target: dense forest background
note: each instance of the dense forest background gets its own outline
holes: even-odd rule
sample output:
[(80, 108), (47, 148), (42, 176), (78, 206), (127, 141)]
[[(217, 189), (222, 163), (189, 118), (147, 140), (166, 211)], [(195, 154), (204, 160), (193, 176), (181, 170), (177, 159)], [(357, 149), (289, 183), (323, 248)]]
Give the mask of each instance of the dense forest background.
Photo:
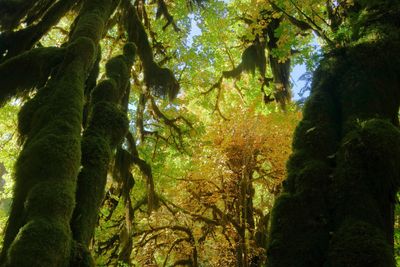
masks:
[[(328, 266), (400, 266), (400, 207), (396, 203), (399, 180), (398, 126), (399, 108), (399, 24), (400, 4), (396, 1), (264, 0), (201, 1), (181, 0), (128, 1), (94, 0), (22, 1), (0, 0), (0, 189), (1, 266), (233, 266), (244, 267), (269, 266), (292, 266), (287, 253), (301, 266), (320, 266), (319, 261), (328, 262)], [(358, 177), (368, 181), (366, 186), (356, 179), (357, 187), (332, 177)], [(328, 250), (310, 255), (315, 265), (309, 265), (305, 253), (316, 248)], [(334, 189), (315, 179), (316, 175), (329, 177)], [(297, 80), (292, 79), (294, 67), (300, 65), (303, 72)], [(326, 206), (320, 207), (320, 195), (329, 195)], [(377, 164), (369, 169), (358, 158)], [(368, 173), (388, 180), (371, 181)], [(364, 187), (380, 188), (378, 192), (363, 191)], [(373, 219), (380, 211), (384, 222)], [(382, 150), (389, 162), (380, 162)], [(363, 207), (352, 204), (361, 202), (368, 203)], [(356, 239), (371, 234), (371, 239)], [(372, 56), (383, 60), (370, 62)], [(377, 68), (376, 77), (369, 71)]]

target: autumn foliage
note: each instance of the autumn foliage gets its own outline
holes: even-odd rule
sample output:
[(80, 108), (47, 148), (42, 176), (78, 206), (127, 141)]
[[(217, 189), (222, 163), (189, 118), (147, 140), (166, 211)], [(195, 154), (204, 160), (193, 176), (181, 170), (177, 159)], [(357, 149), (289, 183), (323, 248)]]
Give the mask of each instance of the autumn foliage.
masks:
[(285, 176), (285, 163), (291, 151), (291, 139), (294, 128), (301, 115), (296, 112), (261, 114), (251, 109), (242, 109), (231, 113), (232, 120), (222, 121), (208, 126), (200, 142), (194, 145), (189, 170), (185, 171), (184, 176), (177, 179), (172, 188), (163, 187), (164, 194), (160, 196), (161, 207), (149, 217), (141, 214), (135, 235), (134, 248), (135, 259), (140, 266), (176, 266), (190, 263), (190, 266), (251, 266), (264, 260), (267, 224), (273, 200), (280, 189), (280, 185)]

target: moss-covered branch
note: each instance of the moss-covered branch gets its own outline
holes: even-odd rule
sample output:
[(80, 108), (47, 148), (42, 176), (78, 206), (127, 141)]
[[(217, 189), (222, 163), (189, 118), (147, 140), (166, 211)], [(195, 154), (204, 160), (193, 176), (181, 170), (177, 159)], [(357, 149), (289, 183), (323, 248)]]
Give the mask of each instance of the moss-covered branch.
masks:
[(134, 45), (130, 43), (125, 46), (124, 54), (113, 58), (108, 61), (106, 65), (106, 73), (107, 79), (102, 81), (93, 89), (89, 113), (88, 125), (83, 134), (82, 143), (82, 169), (78, 177), (78, 187), (76, 195), (77, 204), (75, 208), (71, 224), (73, 234), (75, 241), (87, 248), (93, 235), (97, 220), (100, 205), (104, 196), (106, 182), (108, 169), (112, 154), (117, 145), (121, 143), (128, 130), (128, 121), (126, 113), (119, 108), (119, 104), (124, 95), (129, 84), (129, 74), (133, 61), (135, 50)]
[(64, 61), (60, 67), (59, 72), (49, 81), (48, 86), (52, 91), (51, 95), (40, 109), (36, 110), (33, 115), (34, 121), (16, 165), (16, 177), (13, 202), (12, 208), (5, 235), (1, 261), (10, 267), (37, 266), (68, 266), (71, 246), (71, 238), (69, 222), (74, 207), (76, 179), (80, 164), (80, 130), (83, 102), (83, 87), (87, 70), (95, 51), (93, 43), (85, 37), (77, 40), (68, 47)]
[[(42, 266), (44, 267), (69, 266), (71, 253), (75, 255), (79, 244), (74, 246), (70, 226), (70, 222), (75, 204), (75, 195), (77, 178), (81, 162), (81, 131), (85, 82), (95, 60), (96, 50), (100, 36), (92, 33), (102, 32), (106, 21), (117, 4), (111, 0), (90, 0), (85, 2), (70, 41), (66, 47), (66, 54), (60, 66), (42, 90), (30, 101), (26, 105), (30, 106), (19, 119), (24, 120), (26, 140), (22, 151), (17, 162), (13, 204), (5, 235), (0, 262), (8, 267)], [(26, 115), (31, 112), (31, 117)]]
[(33, 49), (18, 56), (10, 59), (0, 64), (0, 82), (1, 86), (0, 95), (0, 106), (5, 104), (11, 97), (26, 95), (35, 88), (43, 86), (47, 81), (47, 80), (55, 66), (61, 63), (65, 54), (65, 48), (46, 47), (48, 48), (39, 48)]
[(1, 63), (4, 59), (8, 59), (18, 55), (21, 53), (30, 49), (40, 40), (40, 38), (50, 30), (52, 26), (56, 25), (66, 12), (70, 10), (77, 1), (78, 0), (61, 0), (52, 5), (43, 17), (38, 23), (17, 31), (5, 31), (0, 34), (0, 61)]

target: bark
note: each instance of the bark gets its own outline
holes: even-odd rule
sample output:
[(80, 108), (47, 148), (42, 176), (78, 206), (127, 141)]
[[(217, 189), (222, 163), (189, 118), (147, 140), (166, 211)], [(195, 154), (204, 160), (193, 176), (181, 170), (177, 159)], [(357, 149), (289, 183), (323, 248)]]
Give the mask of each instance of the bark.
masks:
[[(272, 214), (267, 257), (269, 267), (293, 266), (298, 267), (326, 266), (335, 267), (346, 266), (359, 267), (363, 266), (386, 267), (395, 266), (393, 255), (393, 206), (400, 179), (399, 163), (400, 157), (400, 132), (398, 128), (398, 114), (400, 99), (400, 41), (397, 33), (399, 25), (399, 4), (370, 6), (364, 2), (366, 10), (373, 14), (390, 10), (385, 18), (362, 26), (365, 35), (356, 38), (357, 42), (348, 47), (336, 49), (326, 56), (315, 73), (311, 95), (305, 107), (303, 119), (296, 130), (293, 145), (293, 153), (288, 164), (288, 175), (283, 192), (276, 202)], [(372, 33), (379, 38), (371, 39)]]

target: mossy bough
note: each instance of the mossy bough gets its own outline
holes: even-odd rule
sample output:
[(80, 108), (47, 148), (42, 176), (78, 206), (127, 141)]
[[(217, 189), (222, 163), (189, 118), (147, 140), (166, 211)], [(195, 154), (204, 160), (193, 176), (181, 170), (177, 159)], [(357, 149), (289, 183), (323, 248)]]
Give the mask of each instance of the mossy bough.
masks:
[[(89, 253), (86, 252), (94, 231), (97, 221), (98, 212), (104, 193), (106, 182), (108, 166), (112, 156), (113, 151), (117, 145), (121, 143), (128, 130), (128, 121), (126, 113), (120, 109), (120, 102), (127, 90), (130, 90), (129, 77), (129, 70), (133, 63), (133, 59), (124, 55), (120, 55), (110, 60), (106, 65), (106, 73), (107, 79), (99, 83), (93, 90), (89, 107), (88, 125), (83, 134), (82, 145), (82, 169), (78, 177), (78, 186), (76, 194), (77, 205), (75, 208), (71, 223), (74, 238), (77, 243), (75, 255), (71, 262), (78, 266), (92, 266), (93, 261)], [(125, 50), (129, 56), (134, 56), (134, 46), (127, 44)]]
[(0, 82), (1, 86), (0, 95), (0, 106), (4, 105), (11, 97), (26, 95), (31, 91), (37, 87), (40, 87), (45, 84), (53, 69), (62, 62), (66, 49), (62, 48), (48, 47), (46, 48), (37, 48), (24, 53), (18, 56), (8, 60), (0, 64)]

